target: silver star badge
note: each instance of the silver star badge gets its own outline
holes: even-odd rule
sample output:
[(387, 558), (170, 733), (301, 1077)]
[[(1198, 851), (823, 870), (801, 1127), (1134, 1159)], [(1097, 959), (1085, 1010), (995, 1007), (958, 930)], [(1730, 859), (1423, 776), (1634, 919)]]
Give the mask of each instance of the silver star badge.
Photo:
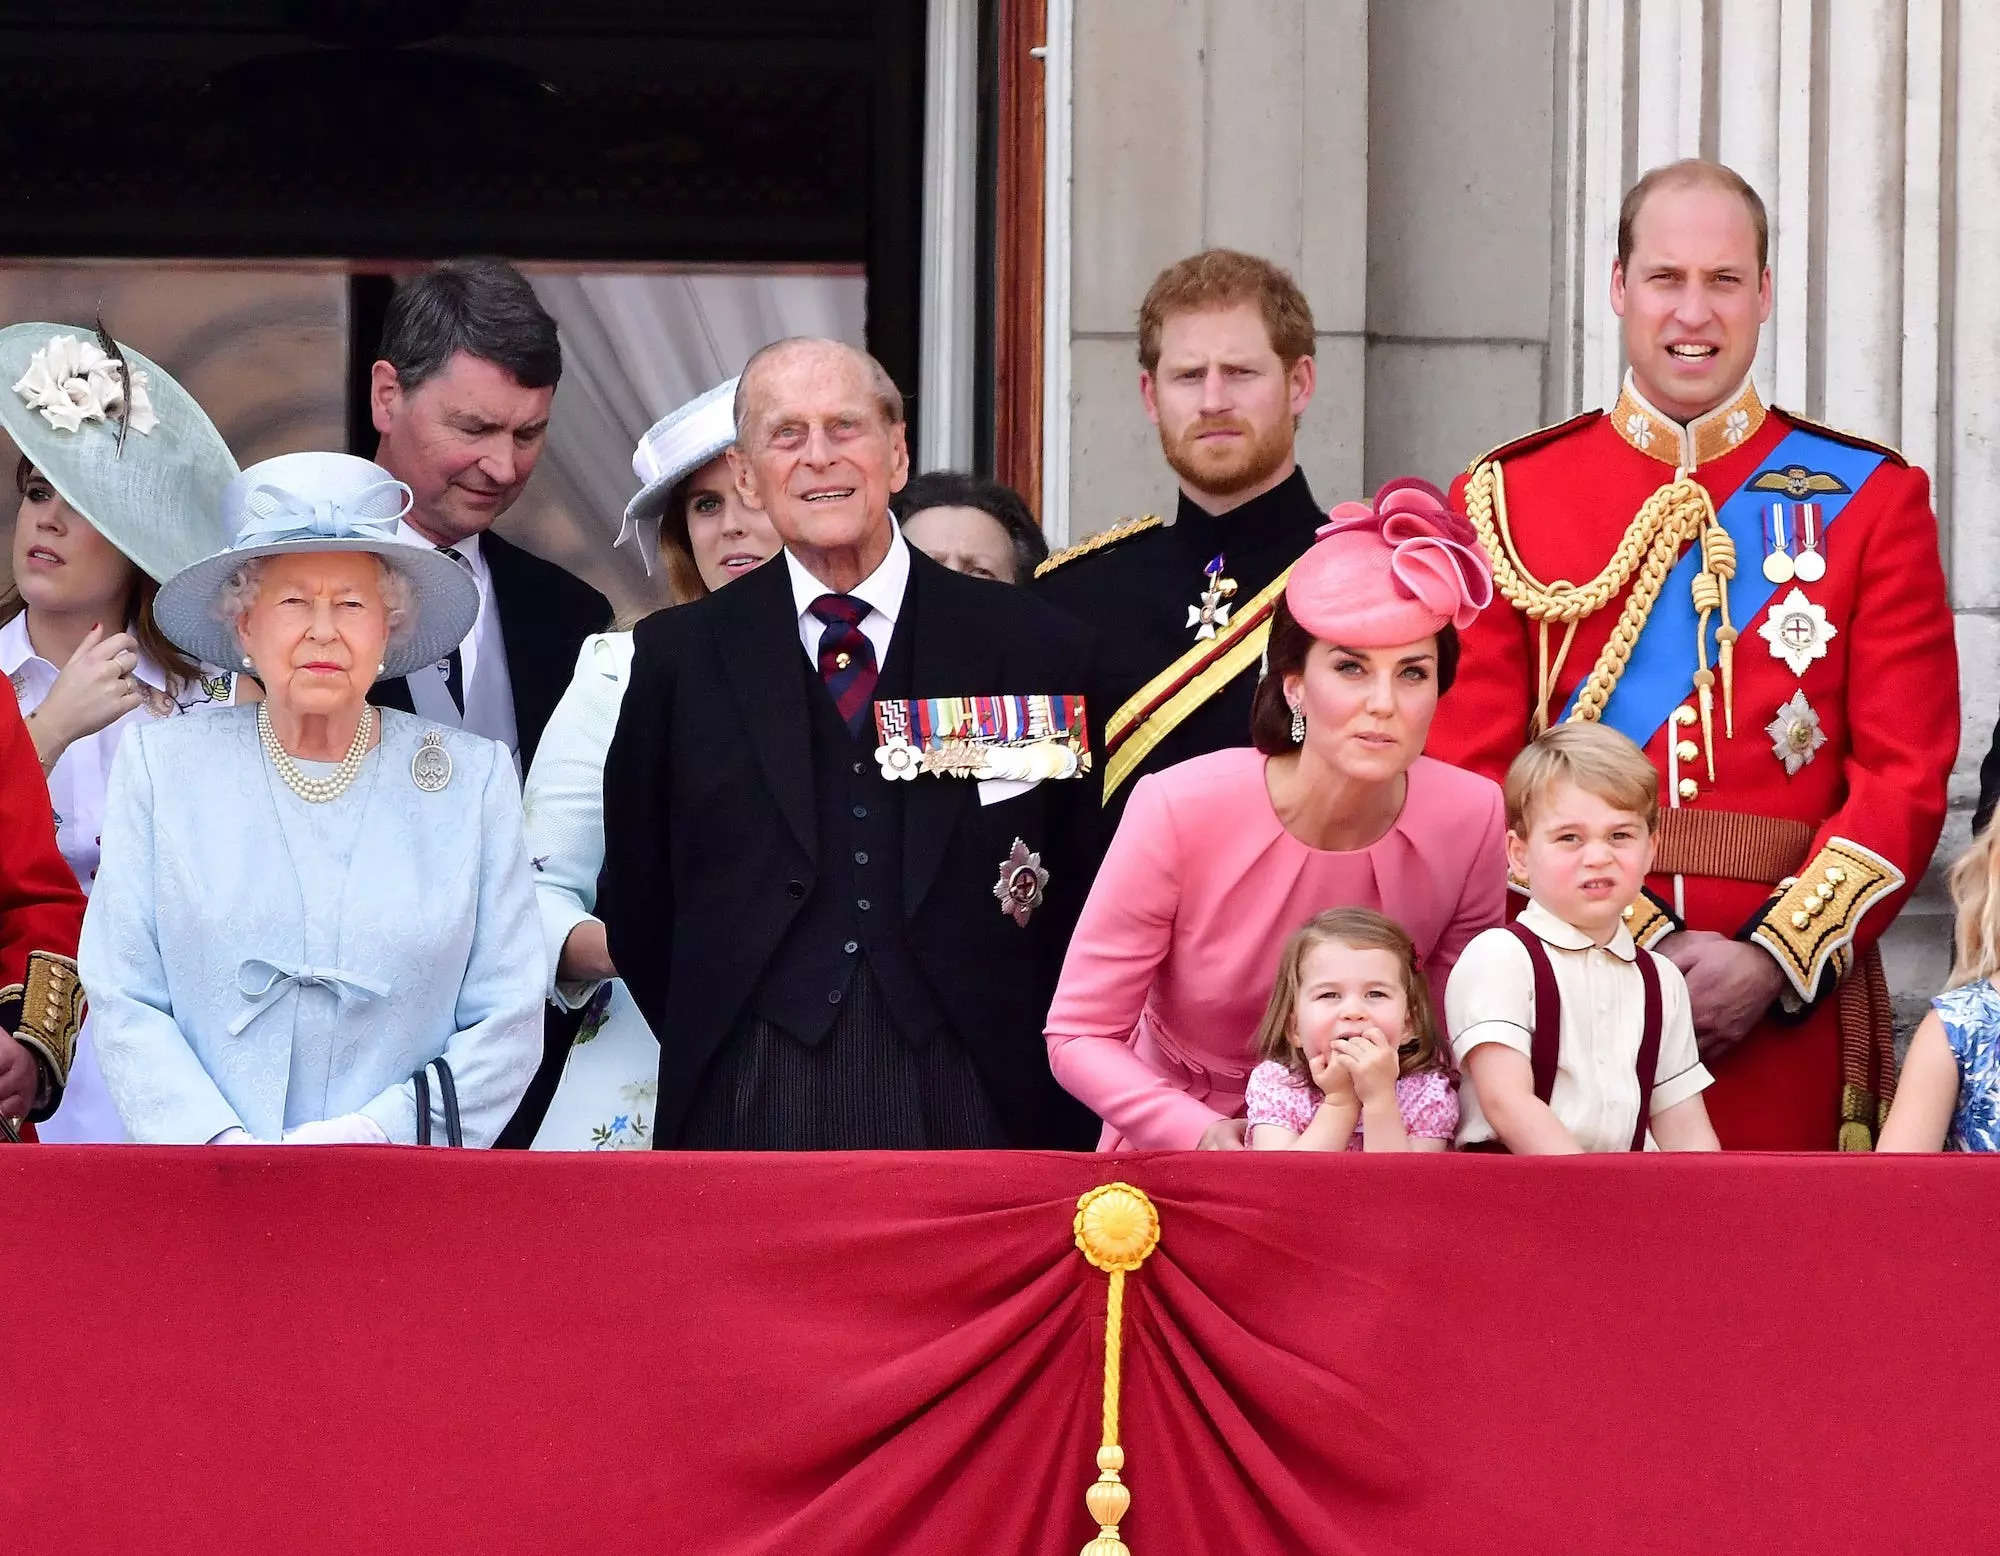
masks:
[(1225, 603), (1211, 605), (1189, 606), (1186, 626), (1196, 629), (1196, 640), (1207, 640), (1215, 637), (1219, 628), (1227, 625), (1231, 606)]
[(1774, 756), (1782, 762), (1788, 775), (1794, 775), (1811, 762), (1827, 741), (1818, 714), (1807, 701), (1802, 690), (1778, 709), (1776, 718), (1764, 728), (1772, 741)]
[(1050, 873), (1041, 864), (1039, 853), (1029, 850), (1023, 839), (1016, 837), (1009, 858), (1001, 863), (999, 878), (992, 889), (1002, 911), (1018, 925), (1025, 928), (1034, 910), (1043, 902)]
[(1756, 629), (1769, 645), (1772, 656), (1787, 664), (1794, 674), (1802, 676), (1810, 664), (1826, 655), (1829, 643), (1839, 632), (1831, 624), (1823, 607), (1807, 598), (1801, 589), (1794, 587), (1783, 601), (1771, 607), (1765, 621)]
[(1236, 594), (1238, 586), (1235, 580), (1223, 575), (1225, 559), (1220, 553), (1204, 571), (1205, 586), (1199, 593), (1199, 603), (1188, 607), (1187, 627), (1195, 630), (1196, 641), (1214, 639), (1219, 629), (1227, 625), (1231, 609), (1230, 602)]

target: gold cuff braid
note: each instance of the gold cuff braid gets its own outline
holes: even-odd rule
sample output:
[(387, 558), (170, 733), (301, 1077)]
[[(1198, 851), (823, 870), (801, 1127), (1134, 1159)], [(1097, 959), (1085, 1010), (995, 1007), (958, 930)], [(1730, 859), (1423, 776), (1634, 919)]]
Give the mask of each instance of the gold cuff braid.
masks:
[(1624, 921), (1636, 944), (1645, 949), (1651, 949), (1661, 940), (1681, 927), (1674, 918), (1650, 893), (1643, 892), (1625, 911)]
[(1834, 837), (1806, 864), (1796, 879), (1784, 885), (1748, 937), (1774, 955), (1799, 998), (1809, 1003), (1819, 997), (1829, 968), (1838, 982), (1852, 964), (1854, 938), (1864, 913), (1905, 884), (1905, 873), (1877, 853), (1847, 839)]
[(21, 991), (22, 1011), (15, 1038), (39, 1054), (51, 1069), (54, 1088), (60, 1091), (67, 1081), (84, 1012), (84, 996), (74, 959), (39, 950), (29, 954), (25, 984)]

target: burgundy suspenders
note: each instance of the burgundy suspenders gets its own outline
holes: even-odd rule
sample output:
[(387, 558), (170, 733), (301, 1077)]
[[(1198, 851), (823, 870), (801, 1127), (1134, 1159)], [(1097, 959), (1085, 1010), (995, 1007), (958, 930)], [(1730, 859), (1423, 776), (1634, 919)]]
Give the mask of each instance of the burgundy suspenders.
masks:
[(1650, 1101), (1657, 1072), (1663, 1021), (1662, 995), (1658, 970), (1652, 955), (1643, 948), (1635, 946), (1635, 959), (1641, 973), (1644, 1004), (1642, 1038), (1637, 1061), (1637, 1076), (1639, 1088), (1638, 1115), (1631, 1150), (1644, 1151), (1650, 1115)]
[[(1531, 1063), (1535, 1096), (1546, 1104), (1551, 1100), (1560, 1050), (1561, 1002), (1553, 966), (1541, 938), (1515, 920), (1504, 927), (1520, 941), (1528, 953), (1533, 975), (1535, 1013), (1531, 1041)], [(1656, 1074), (1663, 1022), (1663, 1008), (1659, 972), (1650, 954), (1635, 946), (1643, 990), (1643, 1022), (1641, 1042), (1636, 1064), (1639, 1093), (1638, 1111), (1631, 1150), (1643, 1150), (1649, 1120), (1650, 1100)]]
[(1550, 1101), (1557, 1072), (1560, 1043), (1560, 998), (1552, 963), (1540, 938), (1517, 921), (1511, 921), (1505, 927), (1526, 948), (1533, 974), (1535, 1016), (1531, 1040), (1531, 1061), (1535, 1096), (1545, 1104)]

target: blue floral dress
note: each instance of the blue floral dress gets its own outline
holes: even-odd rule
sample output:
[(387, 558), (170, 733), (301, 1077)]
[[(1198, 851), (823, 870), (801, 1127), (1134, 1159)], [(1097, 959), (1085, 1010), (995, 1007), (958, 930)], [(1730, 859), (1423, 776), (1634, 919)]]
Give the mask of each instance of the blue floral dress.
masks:
[(1959, 1072), (1959, 1096), (1952, 1120), (1949, 1143), (1952, 1148), (1969, 1151), (2000, 1151), (2000, 993), (1989, 980), (1980, 980), (1940, 994), (1931, 1003), (1942, 1024)]

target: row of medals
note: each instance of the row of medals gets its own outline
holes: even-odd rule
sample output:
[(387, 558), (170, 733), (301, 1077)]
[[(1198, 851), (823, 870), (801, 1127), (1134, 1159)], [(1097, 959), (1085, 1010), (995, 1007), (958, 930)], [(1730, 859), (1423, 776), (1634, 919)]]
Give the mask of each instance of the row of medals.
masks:
[(1765, 515), (1766, 537), (1766, 553), (1762, 565), (1763, 576), (1775, 586), (1797, 581), (1814, 584), (1824, 578), (1827, 564), (1819, 546), (1817, 517), (1812, 520), (1809, 533), (1800, 535), (1797, 555), (1793, 554), (1786, 537), (1777, 527), (1774, 514)]
[[(1827, 572), (1816, 505), (1791, 506), (1776, 506), (1764, 515), (1766, 553), (1762, 563), (1762, 575), (1775, 586), (1818, 583)], [(1775, 758), (1785, 767), (1788, 778), (1810, 763), (1825, 741), (1818, 715), (1799, 688), (1766, 727)], [(1806, 608), (1807, 625), (1817, 638), (1819, 625), (1826, 625), (1826, 637), (1833, 634), (1822, 609), (1795, 590), (1794, 594)], [(1770, 638), (1773, 657), (1804, 673), (1783, 652), (1778, 638)]]

